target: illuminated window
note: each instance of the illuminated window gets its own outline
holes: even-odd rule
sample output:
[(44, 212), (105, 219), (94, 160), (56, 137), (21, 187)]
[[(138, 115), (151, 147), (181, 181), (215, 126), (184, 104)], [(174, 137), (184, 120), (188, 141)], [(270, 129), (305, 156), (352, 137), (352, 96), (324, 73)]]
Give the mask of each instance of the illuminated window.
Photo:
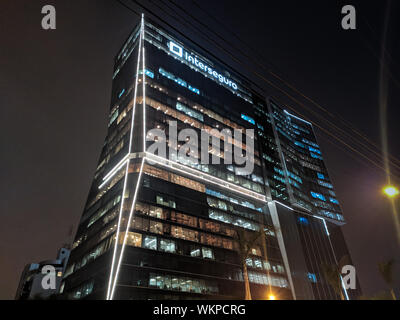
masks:
[(303, 217), (298, 217), (298, 222), (303, 225), (309, 225), (309, 222), (307, 218)]
[(143, 243), (143, 247), (148, 249), (157, 250), (157, 238), (152, 236), (145, 236)]
[(251, 254), (258, 256), (262, 256), (261, 251), (262, 250), (258, 247), (253, 248), (251, 250)]
[(120, 97), (125, 93), (125, 89), (124, 89), (119, 93), (118, 98), (122, 98)]
[(174, 253), (176, 252), (176, 248), (175, 241), (163, 239), (161, 239), (160, 242), (160, 249), (161, 251)]
[(253, 267), (253, 260), (251, 258), (247, 258), (246, 261), (246, 265), (250, 267)]
[(203, 246), (202, 251), (203, 258), (208, 259), (214, 259), (214, 257), (213, 250), (209, 248), (204, 247)]
[(178, 102), (176, 105), (176, 109), (184, 113), (189, 116), (198, 120), (202, 122), (204, 122), (204, 118), (202, 114), (193, 110)]
[(161, 68), (159, 68), (159, 73), (163, 76), (171, 80), (172, 80), (181, 86), (184, 87), (197, 94), (200, 95), (200, 90), (196, 88), (193, 87), (185, 81), (184, 80), (177, 77), (173, 74)]
[(157, 196), (156, 199), (157, 204), (173, 208), (176, 208), (176, 203), (174, 201), (170, 200), (164, 199), (166, 197), (161, 196)]
[(319, 180), (318, 179), (318, 184), (324, 187), (331, 189), (333, 189), (333, 185), (329, 183)]
[(177, 223), (186, 225), (194, 227), (197, 227), (197, 219), (198, 218), (194, 217), (180, 213), (179, 213), (172, 211), (171, 214), (171, 221), (177, 222)]
[[(153, 79), (154, 79), (154, 72), (150, 71), (152, 70), (146, 69), (145, 70), (145, 75)], [(139, 73), (139, 75), (142, 75), (143, 74), (143, 70), (140, 70)]]
[(187, 240), (194, 241), (198, 242), (198, 237), (199, 233), (196, 231), (176, 226), (171, 226), (171, 236), (182, 239)]
[(315, 192), (311, 192), (311, 194), (313, 198), (323, 200), (321, 201), (326, 201), (326, 198), (321, 194)]
[(151, 221), (150, 222), (150, 232), (153, 233), (162, 234), (163, 232), (163, 224), (159, 222)]
[[(142, 241), (142, 235), (138, 233), (128, 232), (128, 235), (126, 241), (126, 245), (131, 246), (137, 247), (141, 247)], [(121, 233), (120, 236), (120, 244), (124, 244), (123, 243), (125, 237), (125, 233)]]
[(339, 201), (337, 199), (331, 198), (330, 197), (330, 202), (335, 204), (339, 205)]
[(118, 109), (111, 115), (110, 119), (109, 126), (111, 126), (113, 122), (117, 119), (119, 114), (119, 110)]
[(324, 159), (320, 156), (313, 153), (311, 153), (311, 157), (315, 159), (322, 160)]
[(254, 262), (254, 266), (257, 268), (261, 269), (263, 268), (262, 261), (257, 259), (255, 259)]
[(244, 114), (241, 114), (241, 118), (254, 125), (256, 124), (254, 119)]
[(313, 273), (308, 273), (307, 276), (310, 282), (315, 283), (317, 282), (317, 279), (315, 274)]
[(308, 150), (317, 154), (321, 155), (321, 151), (312, 147), (307, 148), (310, 149)]
[(199, 257), (201, 256), (201, 252), (200, 248), (196, 247), (192, 247), (192, 248), (190, 252), (190, 256), (195, 257)]
[(318, 178), (322, 180), (325, 180), (325, 176), (321, 173), (317, 173)]

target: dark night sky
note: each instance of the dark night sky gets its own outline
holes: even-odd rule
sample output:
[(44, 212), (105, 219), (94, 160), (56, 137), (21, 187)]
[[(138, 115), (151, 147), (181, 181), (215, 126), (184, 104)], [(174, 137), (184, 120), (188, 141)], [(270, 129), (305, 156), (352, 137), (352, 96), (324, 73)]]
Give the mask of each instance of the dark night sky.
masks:
[[(137, 21), (134, 15), (115, 1), (109, 0), (54, 1), (2, 0), (0, 6), (0, 104), (1, 108), (0, 209), (0, 299), (13, 299), (20, 274), (25, 264), (53, 258), (58, 248), (66, 241), (69, 228), (78, 224), (106, 133), (113, 63), (113, 58)], [(203, 1), (198, 2), (265, 57), (265, 65), (272, 63), (274, 70), (329, 111), (346, 119), (376, 143), (380, 145), (379, 108), (379, 62), (374, 53), (379, 54), (386, 1), (377, 0), (371, 1), (246, 1), (246, 6), (233, 1)], [(379, 192), (385, 181), (384, 173), (359, 161), (349, 152), (344, 152), (324, 134), (317, 131), (329, 170), (348, 223), (343, 229), (365, 293), (372, 294), (384, 290), (385, 286), (377, 271), (377, 262), (391, 258), (399, 259), (399, 249), (388, 203)], [(392, 154), (400, 158), (400, 143), (398, 136), (399, 105), (400, 101), (399, 86), (392, 81), (389, 92), (389, 147)], [(395, 79), (400, 79), (400, 61), (394, 61), (400, 53), (396, 21), (399, 15), (400, 4), (393, 0), (387, 48), (394, 60), (389, 66)], [(343, 31), (340, 26), (340, 8), (349, 2), (358, 9), (358, 31)], [(57, 8), (57, 31), (45, 31), (41, 29), (41, 7), (51, 3)], [(191, 5), (191, 0), (179, 0), (179, 4), (237, 45), (242, 45)], [(184, 33), (205, 45), (210, 46), (190, 31), (178, 25)], [(217, 56), (226, 57), (216, 48), (210, 48)], [(151, 1), (141, 1), (151, 7)], [(400, 287), (398, 277), (395, 286)], [(365, 24), (366, 18), (372, 29)]]

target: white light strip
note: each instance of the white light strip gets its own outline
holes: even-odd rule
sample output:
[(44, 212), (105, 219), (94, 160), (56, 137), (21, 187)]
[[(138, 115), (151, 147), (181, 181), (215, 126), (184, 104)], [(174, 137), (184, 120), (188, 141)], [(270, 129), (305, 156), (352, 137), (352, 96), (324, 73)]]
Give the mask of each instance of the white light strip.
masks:
[(123, 167), (123, 166), (125, 162), (128, 158), (129, 157), (129, 153), (123, 157), (123, 158), (108, 174), (104, 176), (103, 181), (108, 180), (109, 180), (110, 176), (112, 176), (114, 175), (117, 170), (118, 172), (120, 168)]
[[(126, 189), (128, 176), (129, 162), (130, 162), (129, 160), (126, 164), (127, 168), (126, 167), (126, 172), (125, 177), (123, 190), (121, 204), (119, 215), (118, 226), (117, 233), (117, 237), (119, 237), (119, 232), (121, 220), (122, 212), (123, 211), (124, 197)], [(114, 247), (112, 262), (109, 280), (108, 286), (107, 295), (106, 299), (109, 300), (110, 290), (111, 289), (112, 277), (114, 266), (116, 254), (117, 246), (117, 240), (116, 243)]]
[(294, 211), (294, 209), (278, 201), (274, 200), (271, 202), (274, 202), (292, 211)]
[[(129, 157), (128, 157), (124, 186), (122, 195), (121, 208), (119, 214), (118, 224), (114, 249), (109, 280), (106, 300), (112, 300), (111, 293), (111, 286), (113, 282), (113, 277), (115, 261), (118, 244), (120, 229), (123, 206), (126, 189), (127, 180), (130, 161)], [(137, 91), (139, 72), (140, 59), (141, 49), (141, 43), (143, 40), (143, 33), (140, 34), (139, 42), (137, 68), (135, 84), (134, 103), (132, 110), (132, 120), (130, 137), (129, 150), (129, 154), (131, 154), (132, 146), (134, 119), (136, 104)], [(143, 26), (143, 16), (142, 18), (142, 28)], [(115, 280), (114, 282), (114, 289), (115, 287)]]
[(149, 161), (154, 162), (163, 166), (183, 173), (204, 181), (207, 183), (214, 184), (220, 187), (223, 187), (233, 192), (239, 193), (245, 196), (250, 197), (263, 202), (267, 203), (266, 196), (263, 195), (244, 188), (230, 183), (223, 180), (197, 170), (167, 159), (146, 152), (146, 157)]
[[(116, 273), (113, 284), (110, 296), (110, 300), (114, 299), (113, 298), (116, 286), (123, 257), (126, 245), (127, 238), (128, 236), (128, 232), (131, 224), (132, 218), (136, 203), (137, 197), (142, 176), (145, 159), (146, 158), (143, 158), (137, 183), (135, 190), (133, 201), (131, 207), (130, 214), (128, 220), (126, 229), (123, 243), (117, 266)], [(118, 244), (119, 240), (117, 237), (116, 241)]]
[[(98, 187), (98, 189), (102, 189), (120, 169), (122, 169), (126, 162), (130, 159), (130, 155), (128, 153), (119, 164), (115, 167), (110, 172), (107, 176), (108, 176), (104, 182)], [(104, 181), (104, 178), (103, 179)]]
[(346, 299), (346, 300), (350, 300), (350, 299), (349, 297), (346, 289), (345, 286), (342, 276), (340, 276), (341, 278), (342, 287), (345, 293)]
[[(146, 71), (145, 62), (145, 53), (144, 40), (143, 42), (143, 46), (142, 50), (143, 50), (142, 56), (143, 54), (142, 60), (143, 58), (143, 152), (146, 152), (146, 134), (147, 136), (146, 129), (146, 93), (145, 86), (146, 88), (145, 79), (145, 69)], [(143, 28), (142, 33), (143, 31), (143, 38), (144, 36), (144, 22), (143, 24)]]
[[(128, 233), (128, 229), (130, 225), (136, 201), (138, 191), (141, 180), (145, 158), (143, 158), (138, 180), (132, 204), (127, 226), (122, 247), (117, 266), (116, 274), (114, 278), (113, 285), (110, 297), (111, 301), (113, 298), (119, 273), (122, 260), (124, 253)], [(146, 152), (146, 111), (145, 113), (146, 105), (145, 80), (145, 59), (144, 36), (144, 17), (142, 14), (141, 39), (139, 43), (140, 48), (142, 51), (142, 58), (143, 62), (142, 66), (143, 70), (142, 72), (143, 76), (143, 112), (143, 151)], [(139, 49), (139, 57), (137, 67), (137, 73), (136, 82), (138, 79), (139, 75), (140, 53)], [(135, 107), (136, 105), (136, 98), (137, 86), (135, 89)], [(130, 145), (130, 153), (131, 151), (131, 143)], [(133, 122), (132, 124), (132, 130), (133, 128)], [(117, 243), (119, 240), (117, 237)], [(133, 132), (133, 130), (130, 131)]]
[(326, 231), (326, 233), (328, 236), (329, 238), (330, 234), (328, 230), (327, 223), (326, 225), (326, 220), (324, 218), (317, 216), (313, 215), (313, 217), (318, 218), (316, 219), (322, 220)]
[[(339, 265), (338, 264), (335, 253), (333, 247), (332, 242), (331, 244), (330, 234), (328, 230), (327, 224), (325, 219), (321, 217), (316, 216), (312, 216), (323, 221), (324, 226), (326, 231), (333, 255), (337, 265)], [(346, 300), (350, 300), (350, 299), (347, 292), (342, 276), (340, 275), (341, 282), (343, 291), (344, 291), (346, 298)]]
[(131, 129), (130, 136), (129, 153), (131, 153), (132, 149), (133, 131), (134, 127), (134, 123), (136, 107), (136, 103), (138, 87), (139, 75), (140, 58), (141, 48), (140, 44), (142, 40), (142, 32), (139, 38), (139, 43), (138, 58), (136, 74), (135, 82), (134, 101), (133, 99), (134, 103), (132, 109), (132, 116)]
[(312, 125), (311, 123), (294, 115), (289, 113), (288, 111), (284, 110), (285, 113), (290, 116), (296, 119), (306, 123), (310, 125)]

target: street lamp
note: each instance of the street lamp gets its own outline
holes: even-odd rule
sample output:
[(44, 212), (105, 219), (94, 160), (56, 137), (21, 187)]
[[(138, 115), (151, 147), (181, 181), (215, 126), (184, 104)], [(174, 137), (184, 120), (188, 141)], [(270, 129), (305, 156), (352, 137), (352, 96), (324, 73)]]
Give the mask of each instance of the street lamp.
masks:
[(386, 196), (390, 198), (394, 198), (398, 196), (400, 193), (398, 189), (396, 187), (392, 186), (386, 186), (385, 188), (384, 186), (383, 192)]

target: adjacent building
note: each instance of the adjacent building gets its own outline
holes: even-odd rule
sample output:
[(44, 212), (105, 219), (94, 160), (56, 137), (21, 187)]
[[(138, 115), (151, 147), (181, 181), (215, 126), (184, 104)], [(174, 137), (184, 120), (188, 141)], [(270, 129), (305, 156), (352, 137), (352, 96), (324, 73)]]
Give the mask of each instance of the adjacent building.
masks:
[[(266, 299), (272, 294), (278, 299), (339, 299), (340, 295), (329, 284), (324, 275), (323, 265), (337, 265), (348, 253), (341, 229), (345, 221), (311, 124), (290, 113), (275, 98), (257, 93), (249, 82), (237, 72), (164, 30), (154, 22), (142, 19), (116, 56), (107, 134), (90, 191), (79, 226), (63, 282), (63, 293), (67, 299), (243, 299), (246, 293), (244, 280), (248, 278), (252, 299)], [(232, 149), (246, 162), (226, 161)], [(342, 294), (348, 300), (356, 294), (341, 288)], [(201, 151), (197, 152), (191, 143), (195, 140)], [(250, 163), (251, 173), (244, 169)], [(159, 147), (155, 152), (155, 141)]]
[[(22, 273), (20, 281), (16, 293), (15, 300), (41, 300), (48, 299), (60, 293), (62, 280), (67, 264), (70, 253), (69, 248), (61, 248), (58, 252), (56, 260), (48, 260), (37, 263), (33, 263), (26, 265)], [(48, 281), (43, 278), (51, 274), (54, 278), (54, 288), (43, 288), (43, 282), (50, 284), (51, 279)]]

